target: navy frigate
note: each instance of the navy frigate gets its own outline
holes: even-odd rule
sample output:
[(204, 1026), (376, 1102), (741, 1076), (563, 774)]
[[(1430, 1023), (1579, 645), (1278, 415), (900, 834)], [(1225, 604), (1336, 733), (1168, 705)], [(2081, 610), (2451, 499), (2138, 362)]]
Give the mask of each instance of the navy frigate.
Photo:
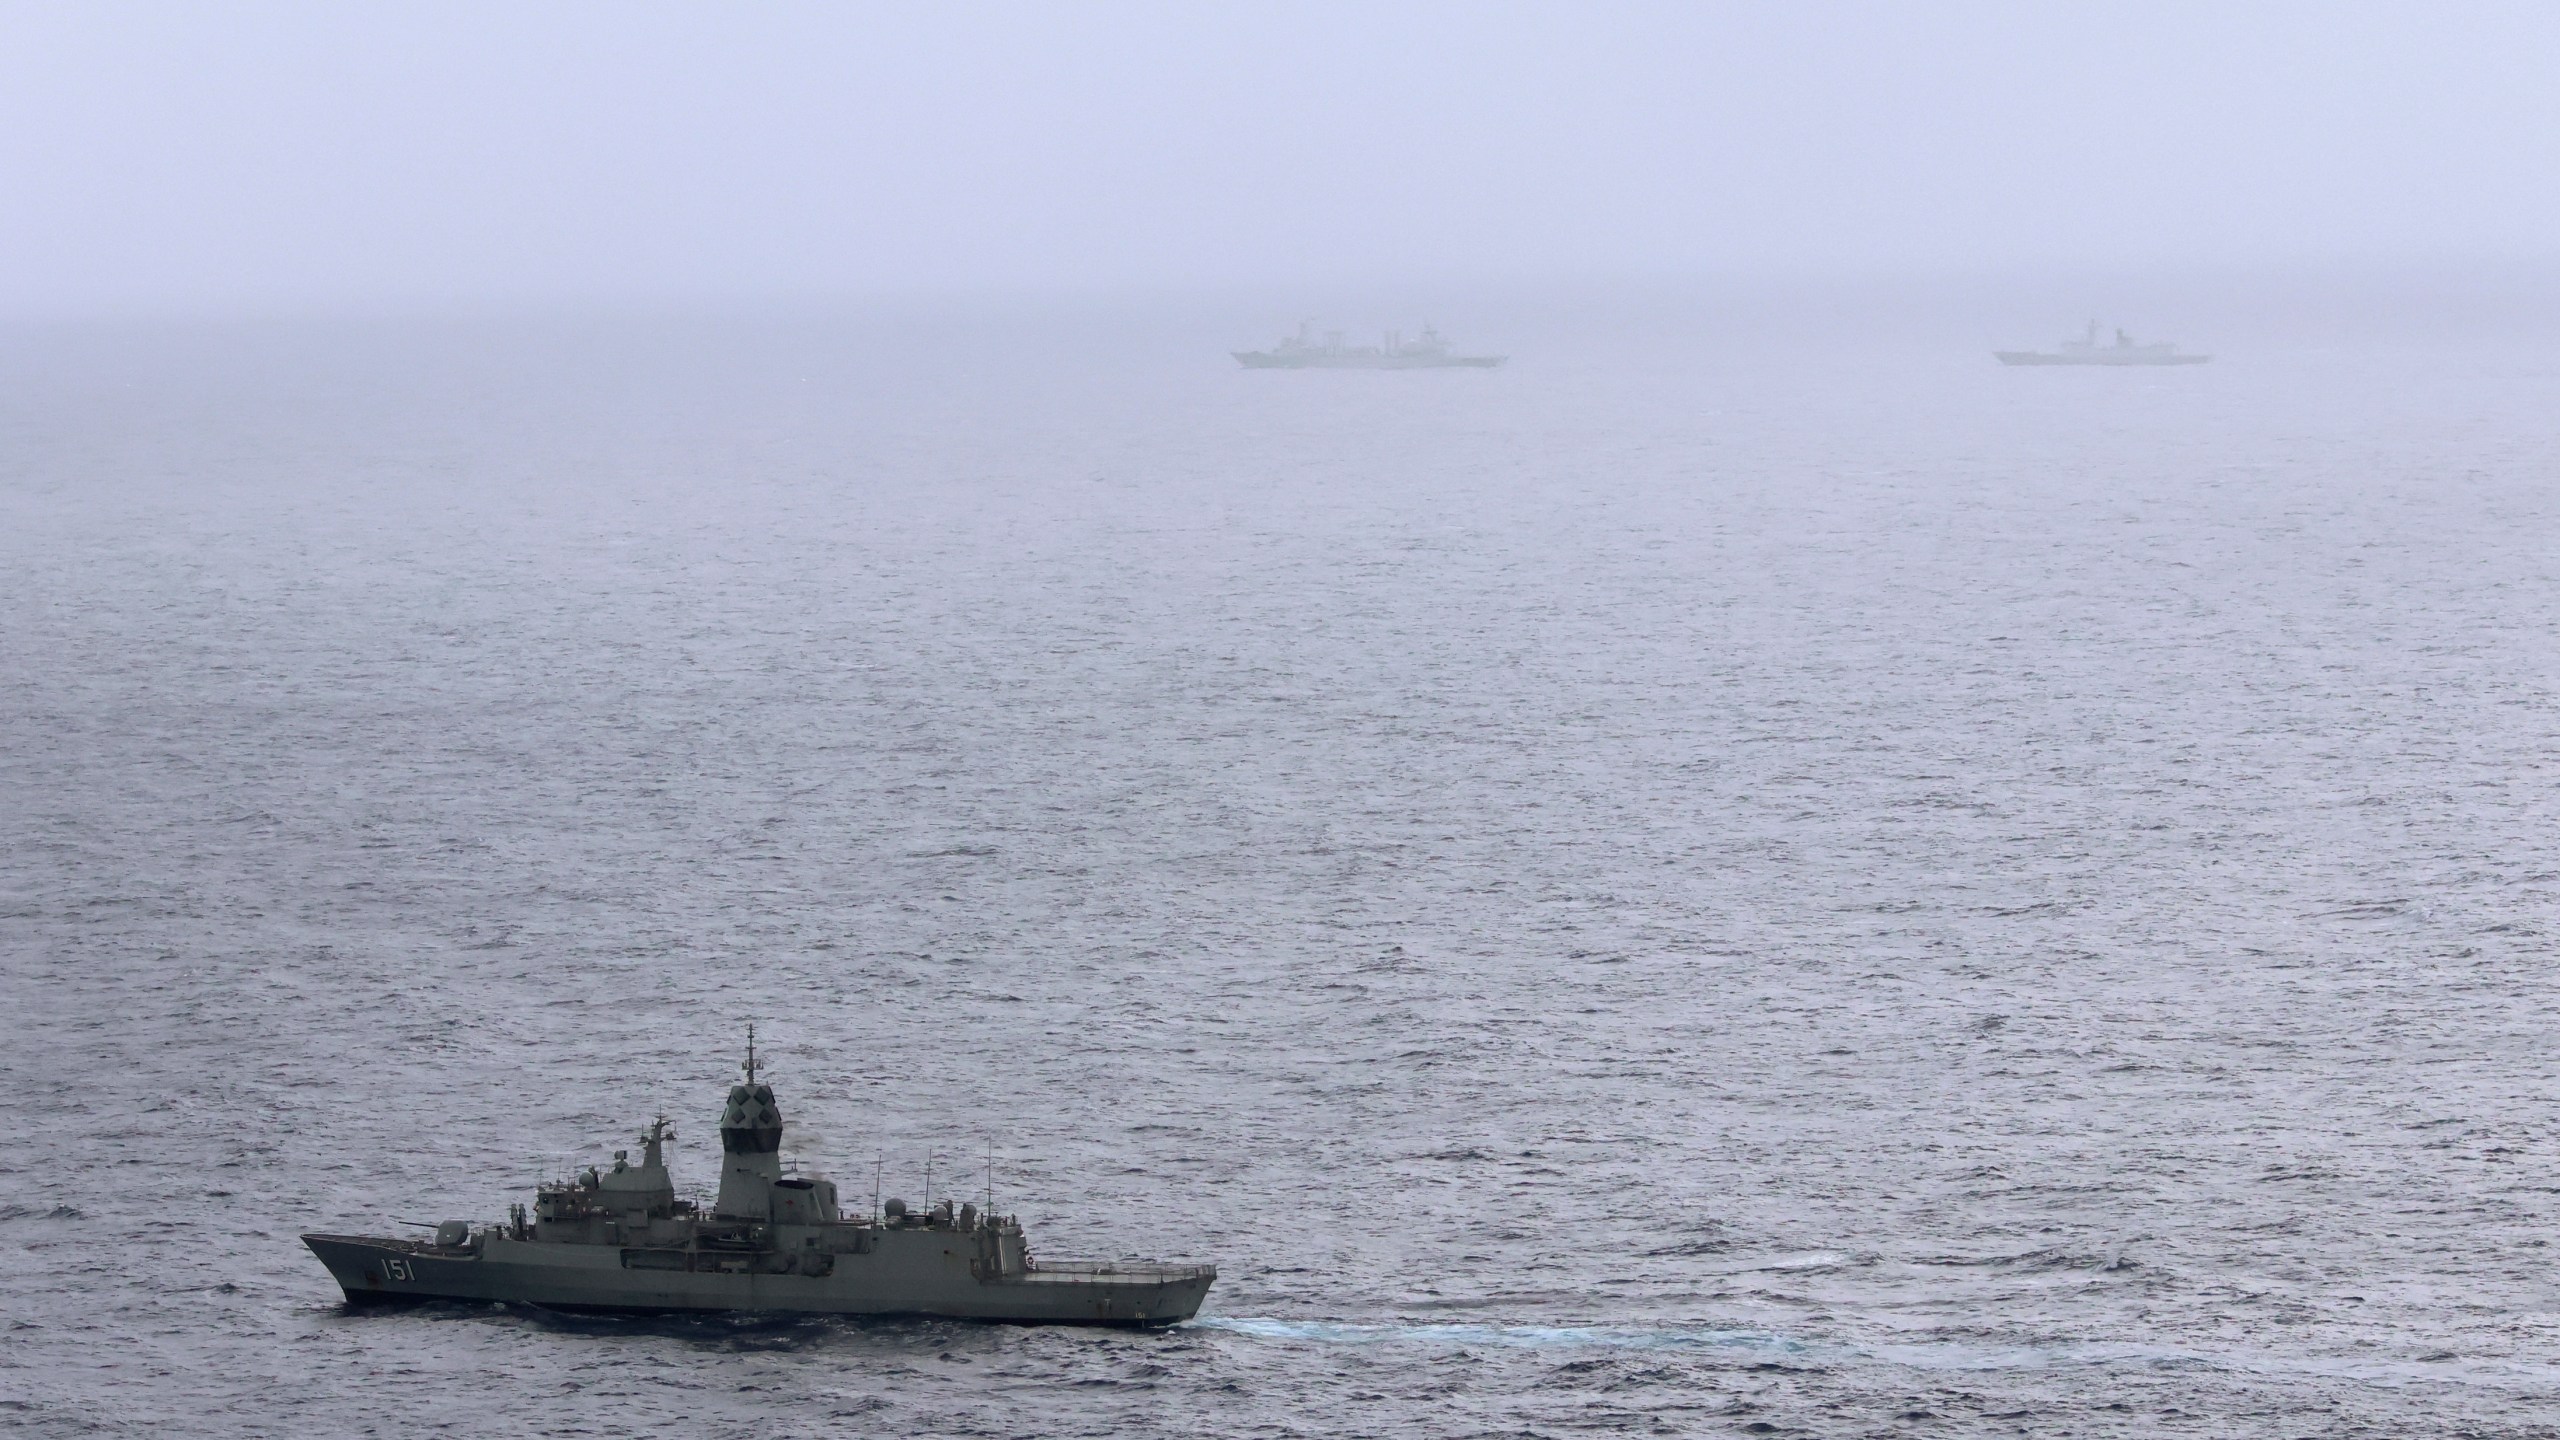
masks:
[(2082, 337), (2060, 341), (2053, 351), (1994, 351), (1997, 360), (2007, 366), (2154, 366), (2205, 364), (2212, 356), (2181, 352), (2170, 342), (2137, 343), (2121, 328), (2115, 330), (2112, 344), (2100, 344), (2098, 322), (2091, 319)]
[(538, 1188), (530, 1214), (518, 1203), (504, 1223), (443, 1222), (421, 1239), (313, 1233), (302, 1236), (354, 1305), (433, 1301), (504, 1302), (577, 1312), (765, 1312), (853, 1316), (927, 1316), (1008, 1323), (1161, 1326), (1192, 1318), (1216, 1277), (1215, 1266), (1051, 1261), (1033, 1257), (1018, 1219), (945, 1199), (917, 1211), (892, 1198), (871, 1214), (844, 1214), (833, 1182), (816, 1176), (785, 1176), (779, 1151), (783, 1124), (772, 1087), (759, 1078), (751, 1031), (744, 1083), (731, 1087), (720, 1121), (722, 1163), (717, 1200), (710, 1207), (678, 1197), (664, 1155), (673, 1134), (662, 1116), (640, 1135), (641, 1160), (618, 1150), (611, 1167)]
[(1342, 331), (1329, 331), (1320, 342), (1309, 336), (1310, 325), (1303, 323), (1295, 336), (1283, 338), (1267, 351), (1230, 352), (1246, 368), (1406, 369), (1411, 368), (1493, 368), (1505, 363), (1506, 355), (1461, 355), (1427, 323), (1417, 337), (1407, 338), (1399, 332), (1388, 331), (1377, 346), (1347, 344)]

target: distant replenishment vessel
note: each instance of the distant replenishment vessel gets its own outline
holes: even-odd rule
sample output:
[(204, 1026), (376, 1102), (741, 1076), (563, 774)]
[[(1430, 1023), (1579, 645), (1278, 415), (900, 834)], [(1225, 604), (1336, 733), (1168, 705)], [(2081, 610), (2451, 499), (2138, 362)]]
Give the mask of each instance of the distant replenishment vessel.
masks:
[(836, 1186), (816, 1176), (785, 1178), (780, 1159), (782, 1123), (771, 1086), (760, 1081), (750, 1032), (745, 1083), (731, 1087), (720, 1123), (723, 1162), (716, 1204), (709, 1210), (676, 1196), (663, 1151), (672, 1134), (662, 1116), (641, 1136), (640, 1163), (617, 1151), (611, 1170), (539, 1187), (530, 1218), (519, 1203), (503, 1225), (444, 1221), (429, 1240), (307, 1233), (302, 1238), (340, 1284), (350, 1305), (429, 1301), (506, 1302), (576, 1312), (769, 1312), (855, 1316), (928, 1316), (1008, 1323), (1161, 1326), (1192, 1318), (1216, 1277), (1215, 1266), (1042, 1261), (1031, 1257), (1019, 1221), (946, 1199), (918, 1214), (890, 1198), (875, 1216), (847, 1216), (838, 1210)]
[(1995, 357), (2005, 366), (2151, 366), (2204, 364), (2211, 359), (2210, 355), (2181, 353), (2172, 342), (2137, 343), (2123, 329), (2116, 329), (2112, 345), (2100, 345), (2098, 321), (2090, 320), (2083, 338), (2060, 341), (2054, 351), (1994, 351)]
[(1246, 368), (1408, 369), (1413, 368), (1494, 368), (1504, 363), (1507, 355), (1457, 355), (1447, 341), (1427, 323), (1417, 338), (1407, 339), (1398, 332), (1388, 331), (1379, 346), (1347, 346), (1341, 331), (1328, 331), (1321, 343), (1310, 338), (1308, 325), (1303, 322), (1297, 335), (1280, 340), (1268, 351), (1230, 352)]

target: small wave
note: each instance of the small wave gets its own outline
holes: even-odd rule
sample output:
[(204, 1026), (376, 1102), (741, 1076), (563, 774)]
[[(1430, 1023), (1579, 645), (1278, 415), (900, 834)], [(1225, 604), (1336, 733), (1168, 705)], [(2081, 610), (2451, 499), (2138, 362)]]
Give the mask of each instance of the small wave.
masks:
[(1826, 1269), (1848, 1263), (1849, 1257), (1840, 1253), (1827, 1251), (1816, 1251), (1781, 1256), (1749, 1268), (1761, 1271), (1797, 1271)]
[(2374, 920), (2396, 918), (2408, 913), (2410, 902), (2403, 897), (2373, 900), (2357, 901), (2329, 910), (2312, 912), (2308, 918), (2318, 919)]
[(2114, 1270), (2132, 1267), (2121, 1246), (2103, 1253), (2091, 1253), (2052, 1248), (2044, 1248), (2016, 1253), (1973, 1256), (1943, 1255), (1917, 1257), (1912, 1263), (1923, 1266), (1976, 1269), (2063, 1270)]
[(1791, 1355), (1805, 1353), (1810, 1347), (1792, 1338), (1760, 1332), (1673, 1327), (1362, 1323), (1218, 1316), (1195, 1320), (1192, 1327), (1227, 1331), (1255, 1338), (1341, 1344), (1414, 1344), (1513, 1348), (1608, 1349), (1707, 1349), (1740, 1350)]

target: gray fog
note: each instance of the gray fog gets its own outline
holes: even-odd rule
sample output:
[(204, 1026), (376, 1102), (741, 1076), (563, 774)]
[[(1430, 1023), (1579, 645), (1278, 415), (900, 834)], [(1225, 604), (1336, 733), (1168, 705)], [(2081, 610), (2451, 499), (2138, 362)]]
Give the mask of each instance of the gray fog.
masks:
[[(2560, 838), (2551, 783), (2560, 725), (2560, 4), (298, 4), (0, 0), (0, 1430), (51, 1440), (446, 1434), (696, 1440), (1569, 1436), (2560, 1440)], [(805, 1201), (838, 1209), (793, 1249), (723, 1193), (722, 1117), (751, 1020)], [(908, 1226), (897, 1278), (872, 1219), (970, 1200), (1018, 1218), (1042, 1277)], [(1161, 1330), (966, 1323), (1154, 1284), (1137, 1259), (1186, 1266)], [(584, 1184), (659, 1115), (676, 1125), (643, 1215), (591, 1214)]]
[(2202, 267), (2519, 265), (2550, 255), (2559, 231), (2560, 10), (2543, 4), (1305, 5), (7, 4), (0, 56), (0, 310), (21, 315), (807, 297), (1326, 283), (1683, 280), (1724, 275), (1979, 273)]

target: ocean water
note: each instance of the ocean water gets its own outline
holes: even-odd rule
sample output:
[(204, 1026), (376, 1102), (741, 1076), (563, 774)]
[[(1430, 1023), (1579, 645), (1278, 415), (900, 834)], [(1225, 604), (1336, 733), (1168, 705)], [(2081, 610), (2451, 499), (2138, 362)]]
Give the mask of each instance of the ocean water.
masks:
[[(1216, 353), (1258, 327), (844, 318), (12, 329), (0, 345), (0, 1419), (32, 1436), (2560, 1435), (2560, 965), (2560, 804), (2560, 362), (2532, 347), (2268, 344), (2178, 372), (2001, 371), (1971, 344), (1624, 344), (1562, 332), (1491, 374), (1243, 374)], [(1048, 1255), (1214, 1259), (1222, 1275), (1199, 1322), (1159, 1334), (829, 1322), (584, 1320), (468, 1307), (351, 1315), (297, 1233), (484, 1216), (673, 1116), (679, 1178), (710, 1178), (715, 1107), (754, 1019), (800, 1155), (856, 1195), (995, 1192)]]

